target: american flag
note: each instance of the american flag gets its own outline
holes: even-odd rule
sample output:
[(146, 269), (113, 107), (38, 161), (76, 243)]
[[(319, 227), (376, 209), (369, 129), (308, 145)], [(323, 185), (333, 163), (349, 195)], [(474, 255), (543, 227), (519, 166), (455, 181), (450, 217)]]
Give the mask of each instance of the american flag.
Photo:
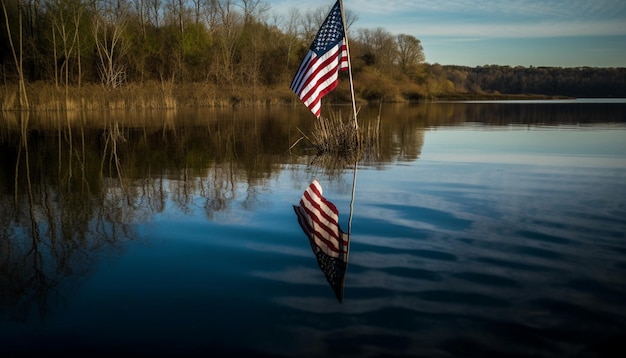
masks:
[(323, 197), (322, 188), (318, 180), (314, 180), (305, 191), (300, 201), (300, 206), (293, 206), (302, 230), (307, 236), (320, 268), (325, 275), (339, 302), (343, 302), (343, 292), (345, 275), (347, 267), (349, 240), (349, 235), (340, 229), (338, 221), (338, 211), (334, 204)]
[(291, 88), (308, 108), (319, 118), (321, 111), (321, 98), (337, 87), (339, 72), (348, 69), (349, 64), (347, 44), (345, 34), (340, 1), (337, 1), (320, 28), (291, 84)]

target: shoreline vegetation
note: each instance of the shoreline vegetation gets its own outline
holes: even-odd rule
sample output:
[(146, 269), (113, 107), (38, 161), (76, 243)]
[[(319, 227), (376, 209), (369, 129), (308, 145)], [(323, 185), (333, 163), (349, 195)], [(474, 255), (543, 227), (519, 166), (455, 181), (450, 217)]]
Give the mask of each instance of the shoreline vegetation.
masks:
[[(119, 110), (144, 110), (188, 108), (235, 108), (243, 106), (294, 106), (302, 104), (287, 86), (258, 88), (254, 90), (246, 87), (225, 89), (212, 84), (202, 83), (177, 84), (152, 82), (141, 84), (130, 84), (112, 89), (94, 84), (81, 86), (59, 87), (46, 83), (26, 84), (30, 111)], [(459, 100), (526, 100), (567, 99), (576, 97), (533, 94), (503, 94), (497, 93), (454, 93), (426, 96), (419, 98), (401, 98), (383, 99), (377, 98), (375, 102), (394, 103), (402, 103)], [(0, 86), (0, 111), (21, 111), (18, 85)], [(349, 95), (340, 89), (336, 93), (325, 98), (326, 103), (350, 103)], [(357, 103), (362, 104), (373, 103), (373, 99), (356, 98)]]
[[(288, 87), (330, 9), (324, 5), (304, 13), (294, 9), (284, 16), (271, 16), (271, 6), (262, 0), (188, 1), (88, 1), (84, 0), (26, 1), (8, 0), (0, 4), (0, 111), (138, 110), (201, 107), (228, 107), (268, 105), (302, 105)], [(358, 28), (358, 15), (346, 8), (345, 19), (350, 45), (350, 64), (353, 76), (356, 101), (360, 103), (400, 103), (445, 100), (587, 98), (626, 98), (626, 68), (505, 66), (489, 65), (474, 67), (428, 63), (418, 34), (394, 34), (382, 28), (370, 29)], [(348, 77), (343, 74), (336, 89), (324, 97), (325, 104), (351, 103)]]

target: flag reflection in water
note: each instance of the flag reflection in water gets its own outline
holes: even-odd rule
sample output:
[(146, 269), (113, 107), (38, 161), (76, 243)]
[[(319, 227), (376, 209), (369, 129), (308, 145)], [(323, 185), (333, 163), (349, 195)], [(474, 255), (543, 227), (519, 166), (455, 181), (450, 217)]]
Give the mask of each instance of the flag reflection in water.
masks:
[(333, 203), (325, 199), (322, 194), (322, 188), (318, 180), (314, 180), (305, 191), (300, 201), (300, 206), (294, 205), (294, 210), (302, 229), (307, 236), (320, 268), (325, 275), (339, 302), (343, 302), (343, 293), (349, 248), (349, 235), (340, 229), (338, 221), (338, 211)]

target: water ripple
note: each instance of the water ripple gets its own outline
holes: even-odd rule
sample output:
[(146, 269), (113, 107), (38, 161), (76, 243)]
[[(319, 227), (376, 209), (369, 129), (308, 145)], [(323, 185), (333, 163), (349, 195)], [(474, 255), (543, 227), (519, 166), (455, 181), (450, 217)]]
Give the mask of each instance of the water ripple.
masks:
[(522, 285), (517, 281), (509, 278), (491, 274), (480, 273), (474, 272), (464, 272), (462, 273), (453, 274), (454, 277), (474, 283), (490, 286), (503, 287), (514, 287), (516, 288)]

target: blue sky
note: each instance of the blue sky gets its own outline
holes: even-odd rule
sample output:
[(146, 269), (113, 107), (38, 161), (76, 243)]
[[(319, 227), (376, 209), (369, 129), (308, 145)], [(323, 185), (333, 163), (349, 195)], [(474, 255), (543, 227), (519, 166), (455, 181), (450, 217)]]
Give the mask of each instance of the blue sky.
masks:
[[(502, 65), (575, 67), (580, 66), (605, 67), (626, 67), (626, 1), (621, 0), (433, 0), (344, 0), (344, 7), (357, 15), (358, 19), (351, 30), (362, 28), (374, 29), (380, 27), (394, 34), (404, 33), (412, 35), (421, 40), (427, 62), (448, 65), (478, 66), (491, 64)], [(265, 0), (271, 5), (270, 13), (286, 16), (288, 10), (296, 8), (303, 12), (334, 4), (334, 0)]]

